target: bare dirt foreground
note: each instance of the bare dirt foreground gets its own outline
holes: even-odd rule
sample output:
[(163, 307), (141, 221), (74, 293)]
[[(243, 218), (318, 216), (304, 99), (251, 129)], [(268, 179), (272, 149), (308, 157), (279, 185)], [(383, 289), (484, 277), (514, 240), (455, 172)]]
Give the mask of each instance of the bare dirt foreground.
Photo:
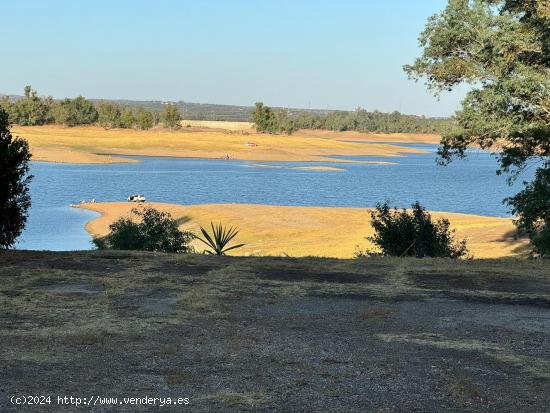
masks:
[[(239, 411), (327, 411), (346, 412), (443, 411), (544, 412), (550, 405), (550, 275), (547, 262), (509, 259), (453, 262), (447, 260), (377, 259), (344, 260), (312, 258), (220, 257), (114, 252), (55, 253), (16, 251), (0, 253), (0, 359), (0, 411), (64, 412)], [(92, 399), (96, 397), (189, 397), (189, 406), (98, 405), (92, 407), (57, 404), (57, 395)], [(10, 404), (10, 396), (52, 395), (52, 405), (16, 407)]]

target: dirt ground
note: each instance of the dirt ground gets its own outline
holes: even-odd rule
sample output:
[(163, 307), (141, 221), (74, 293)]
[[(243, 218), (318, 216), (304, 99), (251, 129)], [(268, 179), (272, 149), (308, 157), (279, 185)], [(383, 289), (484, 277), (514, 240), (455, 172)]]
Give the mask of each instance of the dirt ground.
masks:
[[(320, 411), (353, 412), (449, 411), (466, 412), (547, 412), (550, 405), (550, 272), (547, 261), (509, 259), (464, 261), (373, 258), (346, 260), (311, 258), (231, 257), (95, 251), (66, 253), (13, 251), (0, 253), (0, 412), (36, 411), (40, 412), (263, 411), (273, 412)], [(57, 405), (57, 396), (71, 396), (95, 400), (99, 397), (154, 397), (189, 398), (189, 405), (156, 407), (119, 404), (87, 406)], [(9, 401), (11, 396), (52, 395), (52, 405), (15, 406)]]

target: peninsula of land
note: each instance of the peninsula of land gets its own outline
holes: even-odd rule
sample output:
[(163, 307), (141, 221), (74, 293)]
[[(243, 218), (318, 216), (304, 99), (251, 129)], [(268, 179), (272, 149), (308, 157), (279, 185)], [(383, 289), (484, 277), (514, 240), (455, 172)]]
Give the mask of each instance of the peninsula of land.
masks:
[[(373, 230), (370, 224), (370, 210), (365, 208), (302, 207), (242, 204), (221, 204), (181, 205), (164, 203), (148, 202), (144, 204), (168, 212), (175, 218), (189, 217), (189, 221), (180, 227), (198, 234), (199, 226), (209, 227), (210, 222), (239, 227), (238, 242), (247, 244), (242, 248), (234, 251), (234, 255), (309, 256), (316, 256), (340, 258), (352, 258), (357, 249), (363, 250), (373, 246), (364, 238), (373, 235)], [(432, 212), (434, 218), (445, 217), (449, 219), (458, 239), (466, 238), (471, 255), (477, 258), (521, 257), (526, 255), (528, 240), (517, 238), (512, 219), (443, 212)], [(93, 236), (103, 236), (109, 232), (109, 225), (120, 217), (131, 216), (131, 210), (138, 205), (128, 202), (82, 203), (80, 207), (101, 213), (101, 216), (86, 224), (86, 230)], [(196, 241), (194, 245), (199, 253), (204, 247)]]
[(182, 128), (172, 131), (158, 127), (144, 131), (129, 129), (106, 129), (95, 126), (64, 127), (57, 125), (33, 126), (13, 126), (13, 135), (22, 136), (29, 142), (34, 161), (69, 163), (103, 163), (136, 162), (132, 159), (124, 156), (154, 156), (192, 158), (242, 160), (258, 162), (320, 162), (341, 163), (352, 162), (387, 163), (383, 161), (360, 161), (341, 158), (347, 156), (368, 156), (387, 157), (391, 163), (391, 158), (416, 153), (425, 153), (422, 149), (399, 145), (409, 143), (439, 143), (439, 136), (427, 134), (376, 134), (353, 132), (340, 132), (317, 130), (300, 130), (291, 135), (274, 135), (257, 133), (251, 124), (246, 122), (218, 122), (182, 121)]

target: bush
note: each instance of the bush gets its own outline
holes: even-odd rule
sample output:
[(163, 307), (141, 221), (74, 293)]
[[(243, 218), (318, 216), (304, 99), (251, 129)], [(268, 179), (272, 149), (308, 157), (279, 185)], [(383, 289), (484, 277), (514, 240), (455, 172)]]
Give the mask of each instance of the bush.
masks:
[(381, 255), (392, 256), (438, 257), (461, 258), (468, 254), (465, 240), (454, 242), (453, 233), (450, 229), (450, 222), (446, 219), (440, 219), (434, 222), (428, 212), (417, 202), (413, 204), (411, 211), (394, 209), (390, 208), (387, 201), (383, 204), (378, 204), (371, 213), (372, 225), (376, 233), (367, 239), (375, 244), (381, 251)]
[(106, 237), (94, 238), (93, 242), (98, 249), (132, 250), (166, 252), (171, 253), (187, 253), (192, 252), (192, 248), (188, 243), (193, 239), (193, 235), (189, 232), (180, 230), (178, 226), (188, 218), (185, 218), (177, 220), (173, 219), (169, 213), (159, 211), (151, 207), (139, 208), (132, 209), (132, 214), (139, 218), (137, 221), (127, 217), (118, 220), (109, 226), (110, 232)]

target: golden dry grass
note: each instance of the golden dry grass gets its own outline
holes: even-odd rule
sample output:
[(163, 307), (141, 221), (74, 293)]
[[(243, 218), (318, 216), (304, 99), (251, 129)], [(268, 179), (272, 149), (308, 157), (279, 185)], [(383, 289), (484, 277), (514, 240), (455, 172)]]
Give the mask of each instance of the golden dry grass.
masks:
[[(95, 162), (99, 163), (112, 162), (113, 158), (103, 157), (99, 155), (163, 156), (218, 159), (228, 156), (232, 159), (259, 161), (277, 161), (346, 162), (345, 160), (329, 158), (333, 156), (352, 155), (393, 156), (410, 153), (421, 153), (421, 150), (393, 145), (376, 143), (368, 144), (347, 141), (347, 135), (343, 135), (340, 141), (336, 132), (326, 136), (312, 136), (301, 133), (290, 136), (251, 133), (247, 134), (237, 133), (227, 130), (183, 128), (174, 132), (158, 128), (147, 131), (124, 129), (105, 130), (99, 127), (80, 127), (68, 128), (50, 125), (30, 127), (13, 127), (13, 133), (28, 139), (36, 160), (59, 162)], [(247, 146), (246, 142), (255, 142), (257, 146)]]
[(202, 128), (213, 129), (218, 129), (232, 131), (254, 131), (254, 124), (250, 122), (221, 121), (195, 120), (183, 120), (179, 123), (184, 127)]
[[(240, 230), (237, 241), (246, 243), (245, 247), (234, 252), (235, 255), (265, 255), (320, 256), (343, 258), (353, 257), (356, 245), (363, 249), (371, 245), (363, 238), (373, 234), (368, 209), (349, 208), (299, 207), (240, 204), (215, 204), (183, 206), (174, 204), (154, 203), (146, 203), (153, 207), (170, 213), (175, 217), (189, 216), (192, 220), (182, 227), (197, 232), (199, 225), (208, 226), (211, 221), (237, 226)], [(447, 217), (457, 232), (457, 237), (468, 239), (470, 252), (477, 258), (492, 258), (521, 255), (525, 249), (527, 241), (514, 239), (515, 227), (510, 219), (451, 213), (434, 212), (434, 217)], [(86, 229), (94, 236), (107, 234), (109, 224), (122, 216), (128, 216), (136, 205), (128, 202), (112, 202), (108, 203), (83, 204), (84, 208), (100, 212), (102, 216), (86, 224)], [(201, 244), (194, 244), (201, 251)]]

